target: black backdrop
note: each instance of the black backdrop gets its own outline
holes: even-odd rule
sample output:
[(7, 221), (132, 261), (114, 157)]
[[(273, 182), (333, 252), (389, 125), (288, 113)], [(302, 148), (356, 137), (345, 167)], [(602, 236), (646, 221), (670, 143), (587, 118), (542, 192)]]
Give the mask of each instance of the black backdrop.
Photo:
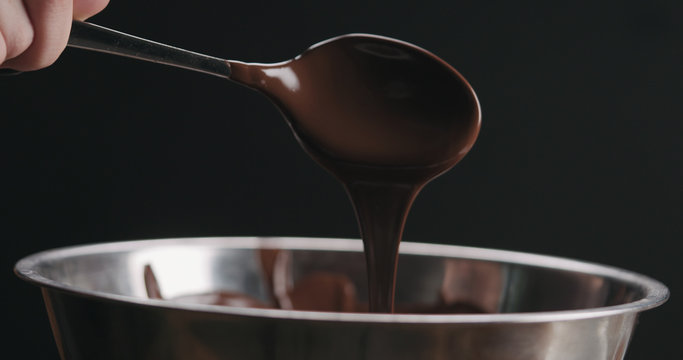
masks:
[[(386, 2), (376, 5), (336, 1), (289, 3), (202, 1), (182, 2), (113, 0), (105, 12), (93, 18), (93, 22), (174, 45), (227, 58), (261, 62), (281, 61), (328, 37), (350, 32), (378, 33), (412, 42), (436, 53), (461, 71), (477, 91), (483, 107), (483, 128), (475, 148), (457, 167), (428, 186), (417, 200), (407, 224), (404, 240), (492, 247), (558, 255), (613, 265), (641, 272), (667, 283), (674, 297), (664, 306), (641, 316), (627, 359), (680, 359), (681, 292), (683, 221), (682, 3), (678, 1), (576, 2), (564, 6), (551, 1)], [(13, 332), (3, 350), (15, 355), (8, 358), (57, 359), (39, 290), (13, 277), (12, 266), (21, 257), (40, 250), (75, 244), (145, 238), (221, 235), (275, 235), (357, 237), (355, 220), (342, 188), (301, 151), (276, 109), (256, 93), (212, 76), (70, 48), (52, 68), (0, 80), (0, 155), (2, 163), (2, 241), (3, 327)]]

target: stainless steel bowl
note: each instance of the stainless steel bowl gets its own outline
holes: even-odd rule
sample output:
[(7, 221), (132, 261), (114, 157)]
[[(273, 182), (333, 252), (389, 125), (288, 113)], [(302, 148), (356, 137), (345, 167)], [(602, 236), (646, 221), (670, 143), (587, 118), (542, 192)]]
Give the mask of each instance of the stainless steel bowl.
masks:
[(365, 268), (361, 243), (357, 240), (310, 238), (239, 238), (194, 238), (135, 241), (80, 246), (40, 252), (18, 262), (15, 271), (22, 278), (41, 287), (57, 345), (62, 359), (370, 359), (605, 360), (622, 359), (639, 313), (664, 303), (669, 293), (663, 284), (641, 275), (610, 267), (553, 257), (514, 252), (465, 247), (404, 242), (401, 246), (396, 304), (398, 309), (425, 309), (438, 305), (467, 304), (486, 313), (478, 314), (427, 314), (417, 310), (399, 314), (286, 310), (206, 305), (148, 298), (144, 279), (145, 265), (152, 267), (164, 299), (218, 290), (242, 293), (265, 303), (273, 300), (273, 274), (263, 268), (263, 251), (275, 251), (286, 256), (285, 270), (279, 269), (287, 286), (295, 286), (313, 274), (336, 274), (346, 278), (355, 291), (355, 301), (362, 305), (366, 295)]

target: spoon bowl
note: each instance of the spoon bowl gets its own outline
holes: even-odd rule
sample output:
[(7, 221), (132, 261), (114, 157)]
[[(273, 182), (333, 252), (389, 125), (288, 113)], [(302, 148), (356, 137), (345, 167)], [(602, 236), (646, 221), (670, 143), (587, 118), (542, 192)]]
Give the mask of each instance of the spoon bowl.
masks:
[(457, 163), (472, 147), (480, 128), (480, 106), (472, 87), (455, 69), (433, 54), (412, 44), (386, 37), (364, 34), (351, 34), (337, 37), (316, 44), (294, 59), (274, 64), (261, 64), (221, 59), (158, 43), (85, 22), (73, 21), (69, 46), (130, 57), (202, 72), (226, 78), (262, 92), (281, 110), (303, 147), (324, 166), (328, 162), (320, 161), (322, 157), (353, 164), (394, 168), (433, 167), (437, 175)]
[(304, 147), (317, 159), (321, 157), (361, 165), (388, 167), (428, 167), (456, 163), (470, 150), (478, 133), (480, 122), (479, 103), (470, 85), (455, 69), (431, 53), (412, 44), (381, 36), (362, 34), (349, 34), (318, 43), (293, 60), (275, 64), (252, 64), (229, 61), (232, 69), (231, 79), (263, 92), (280, 108)]

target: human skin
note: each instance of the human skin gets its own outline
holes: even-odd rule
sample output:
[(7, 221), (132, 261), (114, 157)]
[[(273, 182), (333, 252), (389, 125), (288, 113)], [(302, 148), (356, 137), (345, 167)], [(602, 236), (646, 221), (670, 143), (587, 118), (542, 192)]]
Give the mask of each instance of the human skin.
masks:
[(83, 20), (100, 12), (107, 6), (109, 0), (0, 0), (0, 69), (11, 69), (19, 71), (30, 71), (39, 69), (49, 66), (55, 62), (66, 46), (71, 27), (72, 20)]

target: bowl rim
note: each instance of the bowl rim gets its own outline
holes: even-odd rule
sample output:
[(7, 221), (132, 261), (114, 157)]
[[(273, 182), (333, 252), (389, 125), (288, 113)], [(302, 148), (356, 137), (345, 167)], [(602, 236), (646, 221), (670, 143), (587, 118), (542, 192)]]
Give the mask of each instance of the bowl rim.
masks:
[(43, 263), (83, 255), (137, 250), (163, 246), (218, 247), (229, 249), (246, 249), (273, 248), (295, 250), (319, 250), (355, 252), (363, 251), (362, 242), (358, 239), (307, 237), (188, 237), (110, 242), (70, 246), (42, 251), (25, 257), (16, 263), (14, 270), (18, 277), (42, 288), (52, 289), (83, 297), (151, 307), (249, 317), (296, 320), (343, 322), (429, 324), (448, 324), (463, 323), (472, 324), (535, 323), (567, 321), (607, 317), (631, 313), (635, 314), (659, 306), (668, 300), (669, 290), (664, 284), (647, 276), (615, 267), (560, 257), (513, 251), (464, 246), (409, 242), (401, 242), (400, 254), (449, 257), (538, 267), (600, 276), (625, 283), (640, 289), (645, 296), (632, 302), (609, 306), (573, 310), (480, 314), (400, 314), (350, 313), (251, 308), (172, 302), (165, 300), (143, 298), (82, 289), (50, 279), (35, 270)]

